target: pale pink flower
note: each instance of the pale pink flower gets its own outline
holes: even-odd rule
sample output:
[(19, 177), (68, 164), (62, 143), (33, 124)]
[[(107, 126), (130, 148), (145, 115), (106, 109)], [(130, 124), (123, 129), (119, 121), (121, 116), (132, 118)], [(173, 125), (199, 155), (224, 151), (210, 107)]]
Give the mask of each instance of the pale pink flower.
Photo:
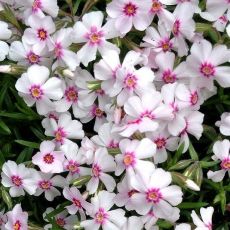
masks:
[(67, 206), (66, 207), (66, 208), (71, 215), (75, 214), (78, 212), (80, 213), (81, 217), (81, 219), (85, 219), (85, 210), (89, 210), (91, 208), (91, 204), (88, 203), (77, 188), (75, 187), (70, 187), (72, 188), (65, 187), (63, 190), (63, 194), (66, 199), (72, 202), (72, 204)]
[(144, 226), (146, 230), (157, 230), (159, 229), (155, 229), (155, 225), (158, 219), (158, 218), (155, 214), (153, 210), (150, 210), (147, 214), (140, 217), (142, 222), (143, 222)]
[(193, 220), (193, 222), (196, 226), (195, 230), (201, 230), (199, 229), (206, 230), (212, 230), (213, 228), (212, 221), (212, 217), (214, 210), (214, 208), (213, 207), (203, 208), (203, 206), (200, 210), (201, 220), (200, 218), (195, 212), (193, 209), (191, 216)]
[(144, 30), (149, 26), (152, 20), (151, 19), (147, 13), (148, 11), (151, 7), (151, 0), (143, 1), (145, 2), (138, 0), (113, 0), (112, 2), (108, 4), (106, 10), (110, 18), (112, 18), (115, 22), (115, 28), (123, 35), (127, 33), (131, 30), (133, 25), (135, 29), (143, 31)]
[(230, 144), (229, 140), (225, 139), (226, 140), (214, 142), (216, 143), (214, 144), (213, 148), (213, 151), (215, 155), (212, 158), (215, 160), (220, 160), (220, 164), (221, 170), (216, 171), (214, 172), (210, 170), (208, 172), (208, 178), (214, 181), (214, 182), (218, 182), (222, 181), (227, 172), (230, 177)]
[(0, 40), (6, 40), (10, 38), (12, 34), (12, 31), (8, 28), (8, 24), (6, 22), (2, 21), (0, 21), (0, 29), (1, 27), (0, 36)]
[(28, 28), (25, 30), (22, 38), (27, 44), (32, 46), (34, 51), (37, 52), (43, 52), (41, 51), (46, 50), (50, 51), (53, 50), (53, 44), (52, 44), (50, 35), (55, 32), (55, 25), (51, 17), (49, 16), (42, 17), (42, 18), (35, 15), (32, 16), (28, 18), (28, 25), (32, 28)]
[(64, 153), (61, 151), (55, 151), (55, 144), (51, 141), (43, 141), (40, 146), (40, 152), (36, 153), (32, 158), (32, 160), (33, 164), (38, 165), (41, 171), (45, 173), (59, 173), (63, 172)]
[(225, 88), (230, 86), (229, 74), (230, 68), (229, 66), (218, 66), (225, 63), (229, 61), (230, 57), (230, 52), (225, 45), (217, 45), (213, 48), (212, 45), (209, 41), (203, 39), (200, 43), (194, 43), (191, 48), (191, 55), (188, 57), (186, 62), (188, 67), (187, 72), (192, 78), (193, 76), (194, 83), (200, 87), (204, 87), (210, 90), (212, 90), (214, 86), (214, 80), (216, 80), (221, 86)]
[(16, 204), (13, 209), (13, 210), (6, 213), (7, 217), (7, 222), (4, 227), (5, 227), (6, 230), (18, 229), (27, 230), (28, 228), (28, 213), (23, 211), (21, 207), (21, 204)]
[(179, 217), (179, 208), (174, 207), (182, 202), (182, 196), (183, 194), (180, 187), (175, 185), (170, 185), (172, 178), (170, 173), (165, 171), (159, 168), (157, 169), (153, 169), (149, 172), (141, 171), (141, 175), (137, 175), (131, 178), (131, 183), (134, 189), (138, 191), (131, 196), (133, 208), (138, 214), (142, 215), (146, 215), (153, 208), (154, 212), (157, 217), (165, 219), (171, 218), (171, 221), (176, 221)]
[(53, 175), (48, 173), (40, 173), (40, 177), (36, 180), (37, 186), (37, 190), (34, 196), (39, 196), (43, 193), (45, 194), (45, 198), (49, 201), (53, 201), (56, 196), (60, 196), (61, 194), (59, 190), (55, 187), (65, 188), (64, 187), (66, 184), (66, 179), (59, 175), (53, 177)]
[(105, 40), (117, 37), (118, 33), (115, 29), (112, 22), (108, 21), (104, 26), (102, 26), (103, 20), (103, 13), (99, 11), (91, 12), (86, 14), (82, 17), (82, 21), (76, 22), (73, 28), (74, 32), (73, 41), (76, 43), (86, 43), (77, 53), (79, 60), (84, 66), (88, 66), (88, 63), (96, 59), (96, 54), (98, 50), (103, 56), (107, 51), (112, 50), (119, 51), (118, 47), (111, 43)]
[(132, 229), (138, 230), (142, 230), (143, 228), (143, 224), (140, 217), (134, 216), (132, 216), (128, 218), (127, 219), (126, 223), (122, 226), (121, 230), (134, 230)]
[(181, 224), (176, 225), (175, 230), (191, 230), (191, 225), (183, 223)]
[(4, 215), (4, 210), (2, 211), (0, 211), (0, 228), (1, 230), (5, 230), (5, 225), (7, 221), (7, 217), (5, 213)]
[(116, 183), (114, 179), (111, 175), (107, 174), (110, 172), (114, 172), (116, 167), (116, 164), (113, 157), (109, 155), (106, 148), (99, 148), (95, 153), (94, 159), (92, 165), (91, 176), (92, 176), (90, 180), (87, 184), (87, 189), (91, 195), (92, 194), (95, 193), (99, 185), (99, 181), (101, 181), (105, 186), (107, 190), (108, 191), (112, 192), (114, 189), (116, 185)]
[[(216, 31), (224, 32), (226, 27), (226, 24), (227, 26), (229, 20), (228, 19), (227, 14), (225, 14), (221, 16), (213, 23), (213, 27), (214, 27), (218, 30)], [(230, 10), (229, 13), (230, 15)]]
[(220, 133), (226, 136), (230, 136), (230, 113), (226, 112), (224, 112), (221, 116), (221, 120), (216, 122), (215, 125), (219, 127), (220, 131)]
[(37, 186), (36, 185), (36, 178), (38, 178), (38, 172), (34, 169), (30, 168), (26, 168), (24, 164), (20, 164), (18, 165), (13, 161), (8, 161), (3, 164), (1, 175), (2, 179), (1, 182), (4, 187), (10, 188), (9, 192), (12, 197), (17, 197), (26, 195), (25, 194), (25, 190), (28, 194), (32, 195), (35, 194)]
[(71, 115), (70, 115), (67, 113), (62, 113), (57, 121), (51, 117), (50, 122), (46, 128), (45, 133), (45, 135), (53, 137), (55, 137), (54, 142), (55, 140), (56, 144), (61, 145), (68, 143), (70, 140), (68, 139), (82, 139), (84, 136), (84, 132), (82, 128), (82, 124), (77, 120), (72, 120)]
[(99, 192), (96, 196), (91, 199), (91, 202), (93, 207), (89, 210), (87, 210), (87, 213), (94, 219), (85, 220), (81, 222), (81, 227), (84, 227), (85, 230), (92, 230), (92, 229), (96, 230), (100, 228), (100, 227), (104, 230), (112, 229), (115, 230), (120, 230), (126, 221), (125, 215), (125, 211), (121, 209), (114, 209), (110, 211), (114, 204), (113, 200), (115, 196), (115, 194), (114, 193), (110, 193), (104, 190)]
[(125, 169), (127, 173), (138, 173), (143, 170), (143, 168), (147, 171), (148, 168), (154, 168), (154, 164), (149, 161), (144, 161), (144, 159), (148, 158), (153, 157), (156, 152), (156, 146), (150, 139), (146, 138), (145, 138), (140, 141), (136, 140), (122, 139), (119, 144), (120, 151), (121, 149), (121, 154), (116, 155), (115, 158), (117, 165), (115, 173), (117, 176), (121, 174)]
[(61, 86), (63, 82), (59, 78), (55, 77), (49, 78), (50, 73), (48, 68), (42, 66), (36, 65), (32, 65), (34, 66), (29, 67), (26, 73), (22, 74), (21, 78), (18, 79), (15, 86), (18, 91), (20, 96), (22, 96), (26, 103), (30, 108), (35, 103), (38, 113), (42, 115), (46, 114), (54, 109), (54, 103), (49, 99), (55, 100), (59, 100), (63, 95), (63, 91)]

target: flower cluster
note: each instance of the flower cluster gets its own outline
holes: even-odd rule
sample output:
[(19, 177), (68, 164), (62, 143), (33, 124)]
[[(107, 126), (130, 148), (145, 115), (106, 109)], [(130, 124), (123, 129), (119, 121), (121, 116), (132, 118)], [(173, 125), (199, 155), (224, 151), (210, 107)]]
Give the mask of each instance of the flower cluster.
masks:
[[(206, 204), (200, 205), (201, 220), (194, 210), (187, 215), (189, 219), (180, 218), (180, 206), (188, 193), (199, 192), (202, 183), (194, 175), (192, 166), (183, 174), (174, 172), (190, 165), (198, 168), (199, 160), (194, 158), (187, 161), (177, 162), (178, 154), (195, 151), (190, 140), (199, 141), (204, 130), (203, 124), (205, 114), (201, 110), (203, 104), (221, 89), (230, 87), (230, 51), (224, 43), (217, 45), (196, 28), (206, 25), (195, 21), (199, 18), (218, 34), (226, 33), (230, 36), (230, 1), (226, 0), (217, 1), (207, 0), (203, 7), (198, 0), (116, 0), (108, 1), (105, 12), (85, 9), (94, 1), (87, 1), (81, 16), (75, 16), (73, 1), (67, 1), (72, 13), (65, 13), (57, 4), (58, 0), (0, 0), (0, 13), (9, 10), (16, 21), (0, 21), (0, 61), (6, 59), (15, 64), (1, 71), (11, 73), (21, 69), (22, 73), (17, 80), (15, 87), (28, 107), (35, 107), (38, 114), (42, 116), (42, 126), (47, 139), (43, 140), (29, 163), (17, 163), (11, 160), (4, 163), (1, 174), (1, 182), (4, 188), (16, 200), (25, 195), (40, 196), (49, 203), (59, 196), (60, 203), (59, 207), (48, 207), (43, 216), (44, 221), (49, 222), (41, 229), (53, 229), (58, 226), (64, 229), (109, 230), (128, 230), (135, 229), (158, 230), (162, 220), (178, 230), (190, 230), (192, 225), (184, 222), (192, 221), (198, 230), (209, 230), (214, 229), (212, 222), (213, 207), (202, 208)], [(230, 143), (228, 139), (216, 141), (213, 146), (213, 156), (207, 167), (211, 167), (206, 176), (210, 183), (222, 181), (227, 172), (230, 177)], [(28, 230), (28, 214), (21, 209), (21, 204), (16, 204), (11, 211), (0, 213), (0, 227), (5, 230)], [(216, 124), (223, 135), (230, 136), (230, 114), (225, 112)]]

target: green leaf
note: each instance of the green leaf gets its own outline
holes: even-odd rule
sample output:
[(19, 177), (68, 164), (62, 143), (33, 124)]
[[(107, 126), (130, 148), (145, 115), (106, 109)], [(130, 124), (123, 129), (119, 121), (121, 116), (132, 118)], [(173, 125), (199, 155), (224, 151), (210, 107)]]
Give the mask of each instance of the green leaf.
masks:
[(225, 191), (221, 191), (220, 195), (219, 193), (220, 197), (220, 201), (222, 213), (224, 215), (226, 208), (226, 201), (227, 203), (226, 198), (226, 192)]
[(5, 133), (8, 135), (12, 134), (11, 133), (11, 131), (5, 123), (1, 120), (0, 121), (0, 127), (4, 132)]
[(40, 145), (38, 143), (32, 142), (21, 140), (15, 140), (15, 142), (21, 145), (36, 149), (40, 149), (39, 148)]
[(192, 160), (182, 160), (178, 162), (173, 166), (168, 169), (171, 170), (180, 170), (185, 168), (191, 164), (191, 163), (195, 161)]
[(77, 13), (79, 6), (82, 1), (83, 0), (77, 0), (74, 5), (73, 10), (74, 15)]
[(17, 163), (19, 164), (24, 162), (26, 158), (28, 159), (31, 155), (33, 151), (33, 149), (29, 148), (25, 148), (19, 155), (17, 159), (16, 160)]
[(5, 163), (5, 159), (3, 154), (0, 150), (0, 169), (1, 169), (3, 164)]
[(193, 146), (191, 142), (189, 144), (189, 153), (191, 157), (194, 161), (198, 161), (199, 159), (198, 155)]
[(171, 223), (168, 221), (162, 220), (158, 220), (156, 224), (157, 225), (161, 228), (165, 229), (169, 229), (173, 226), (172, 223)]
[(182, 154), (184, 147), (184, 143), (182, 143), (177, 150), (173, 158), (172, 159), (170, 166), (171, 164), (171, 167), (175, 165), (179, 159)]
[(200, 161), (200, 164), (202, 168), (209, 168), (214, 166), (220, 163), (220, 161), (210, 161), (212, 162), (204, 161)]
[(203, 202), (183, 202), (177, 206), (179, 209), (194, 209), (204, 207), (208, 205), (209, 205), (209, 203)]

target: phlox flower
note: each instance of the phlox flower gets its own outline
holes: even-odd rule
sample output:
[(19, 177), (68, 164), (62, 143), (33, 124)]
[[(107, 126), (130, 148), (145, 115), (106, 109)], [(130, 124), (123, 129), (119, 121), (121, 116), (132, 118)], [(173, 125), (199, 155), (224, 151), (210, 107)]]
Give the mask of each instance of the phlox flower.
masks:
[(0, 229), (5, 230), (5, 225), (7, 221), (7, 217), (5, 213), (4, 214), (4, 210), (2, 211), (0, 211)]
[[(77, 216), (75, 215), (68, 216), (68, 212), (65, 210), (60, 213), (54, 216), (54, 220), (55, 222), (58, 226), (67, 230), (72, 230), (74, 227), (79, 221)], [(52, 208), (47, 208), (44, 214), (43, 215), (44, 220), (48, 222), (50, 222), (46, 219), (46, 215), (50, 213), (55, 210)], [(48, 224), (44, 226), (44, 230), (49, 230), (53, 228), (52, 224)]]
[(86, 14), (82, 17), (82, 21), (76, 22), (73, 28), (74, 32), (73, 39), (74, 43), (86, 43), (77, 53), (78, 59), (84, 66), (88, 66), (88, 63), (96, 59), (97, 49), (102, 55), (109, 50), (114, 50), (119, 52), (119, 49), (115, 45), (105, 40), (117, 37), (118, 33), (115, 29), (112, 23), (108, 21), (104, 26), (102, 26), (103, 20), (103, 13), (99, 11), (91, 12)]
[(50, 51), (53, 50), (53, 44), (52, 44), (50, 35), (55, 32), (55, 25), (51, 17), (49, 16), (41, 17), (34, 15), (30, 16), (28, 20), (28, 24), (30, 27), (25, 30), (22, 38), (27, 44), (32, 46), (34, 51), (37, 53), (38, 52), (42, 52), (43, 50), (48, 51), (46, 50)]
[(68, 49), (69, 47), (72, 43), (72, 35), (73, 31), (72, 28), (63, 28), (59, 30), (52, 36), (52, 40), (54, 47), (54, 55), (56, 59), (52, 67), (53, 69), (56, 67), (63, 67), (67, 66), (71, 71), (74, 71), (79, 64), (78, 62), (77, 55), (77, 54), (72, 51), (71, 51)]
[(66, 184), (66, 179), (59, 175), (53, 176), (52, 174), (48, 173), (42, 173), (41, 171), (40, 176), (36, 181), (37, 185), (37, 190), (34, 196), (39, 196), (43, 193), (45, 194), (45, 198), (49, 201), (53, 201), (56, 196), (60, 196), (61, 194), (59, 190), (55, 187), (65, 188), (64, 187)]
[(43, 141), (40, 146), (40, 152), (36, 153), (32, 158), (32, 160), (33, 164), (38, 165), (41, 171), (45, 173), (59, 173), (63, 172), (64, 153), (61, 151), (55, 151), (55, 144), (51, 141)]
[(158, 227), (155, 225), (158, 219), (158, 218), (155, 214), (153, 210), (151, 210), (145, 215), (141, 216), (141, 220), (143, 223), (146, 230), (158, 230)]
[[(229, 15), (225, 14), (221, 16), (213, 23), (213, 27), (215, 27), (217, 31), (224, 32), (227, 24), (228, 24), (229, 18), (228, 20), (228, 16)], [(230, 16), (230, 12), (229, 10), (229, 14)]]
[(146, 12), (151, 8), (151, 0), (143, 1), (145, 2), (138, 0), (113, 0), (112, 2), (108, 4), (106, 10), (110, 18), (112, 18), (115, 22), (115, 27), (123, 36), (131, 30), (134, 25), (135, 29), (143, 31), (144, 30), (149, 26), (151, 22), (151, 18), (149, 16)]
[(140, 141), (136, 140), (122, 139), (119, 144), (120, 151), (121, 149), (121, 154), (116, 155), (115, 158), (117, 165), (115, 172), (115, 175), (120, 175), (125, 169), (127, 173), (138, 173), (143, 170), (143, 167), (147, 172), (149, 168), (154, 168), (154, 165), (149, 161), (145, 161), (142, 159), (153, 157), (156, 151), (156, 146), (150, 139), (146, 138), (145, 138)]
[(217, 45), (213, 48), (212, 45), (209, 41), (203, 39), (200, 43), (194, 43), (191, 48), (191, 55), (188, 56), (186, 61), (187, 65), (187, 74), (193, 77), (194, 84), (198, 85), (200, 87), (204, 87), (212, 91), (214, 85), (213, 83), (215, 79), (221, 86), (225, 88), (230, 86), (230, 81), (228, 76), (229, 76), (230, 67), (226, 66), (218, 66), (225, 63), (229, 61), (230, 57), (230, 52), (225, 45)]
[(212, 222), (212, 217), (214, 210), (214, 208), (213, 207), (210, 207), (206, 208), (202, 208), (200, 209), (201, 219), (200, 218), (195, 212), (193, 209), (191, 216), (193, 220), (193, 222), (196, 226), (195, 230), (201, 230), (199, 229), (206, 230), (211, 230), (213, 229)]
[(143, 224), (140, 217), (134, 216), (132, 216), (128, 218), (127, 219), (126, 223), (122, 226), (121, 230), (134, 230), (132, 229), (138, 230), (142, 230), (143, 228)]
[(136, 177), (131, 177), (131, 183), (133, 187), (137, 192), (133, 194), (131, 198), (132, 200), (132, 207), (138, 214), (142, 215), (146, 215), (153, 208), (155, 215), (159, 218), (168, 219), (169, 217), (172, 221), (176, 221), (179, 217), (179, 209), (172, 206), (175, 206), (182, 202), (182, 196), (183, 194), (180, 187), (175, 185), (170, 185), (172, 178), (170, 173), (165, 171), (161, 168), (155, 169), (153, 167), (152, 171), (147, 172), (142, 170), (140, 175), (136, 175)]
[(104, 230), (111, 229), (116, 230), (120, 230), (126, 221), (125, 215), (125, 211), (121, 209), (116, 209), (110, 210), (113, 206), (114, 204), (113, 199), (115, 196), (115, 194), (104, 190), (99, 192), (96, 196), (91, 199), (91, 203), (93, 207), (89, 210), (86, 210), (93, 219), (85, 220), (81, 222), (81, 226), (86, 230), (92, 230), (92, 229), (96, 230), (100, 228), (100, 227)]
[(215, 160), (220, 160), (220, 165), (221, 169), (217, 171), (214, 172), (210, 170), (208, 172), (208, 178), (214, 181), (214, 182), (218, 182), (222, 181), (227, 172), (230, 177), (230, 144), (229, 140), (225, 139), (222, 141), (216, 141), (213, 147), (214, 156), (212, 158)]
[(0, 21), (0, 27), (1, 29), (0, 34), (0, 51), (1, 49), (0, 56), (0, 61), (3, 61), (8, 53), (9, 51), (9, 47), (7, 43), (3, 41), (1, 41), (2, 40), (6, 40), (10, 38), (12, 34), (12, 32), (9, 28), (8, 30), (8, 24), (6, 22)]
[(28, 213), (23, 211), (21, 207), (21, 204), (16, 204), (12, 210), (6, 213), (7, 217), (7, 222), (4, 227), (5, 230), (10, 230), (14, 229), (19, 230), (17, 229), (27, 230), (28, 228)]
[(67, 113), (62, 113), (64, 114), (61, 114), (57, 122), (54, 118), (50, 118), (50, 122), (47, 126), (45, 131), (45, 135), (53, 137), (55, 137), (54, 141), (55, 141), (56, 144), (61, 145), (62, 145), (67, 143), (71, 141), (68, 139), (82, 139), (84, 136), (84, 132), (82, 128), (82, 124), (77, 120), (72, 120), (71, 115)]
[(86, 160), (79, 151), (78, 145), (73, 142), (72, 142), (65, 144), (60, 147), (61, 151), (65, 154), (65, 159), (63, 164), (64, 168), (65, 171), (69, 172), (69, 173), (66, 178), (69, 182), (70, 181), (77, 178), (81, 176), (90, 175), (91, 171), (90, 169), (82, 166), (82, 165), (86, 163)]
[(71, 215), (75, 214), (78, 212), (80, 213), (81, 217), (81, 219), (85, 219), (85, 211), (83, 210), (88, 210), (91, 208), (91, 204), (87, 202), (80, 192), (76, 187), (70, 187), (72, 188), (65, 187), (63, 190), (63, 194), (66, 199), (72, 202), (72, 204), (67, 206), (66, 207), (66, 208)]
[(47, 57), (50, 56), (45, 52), (39, 53), (34, 51), (33, 47), (30, 45), (29, 45), (23, 41), (22, 42), (18, 41), (13, 41), (10, 46), (9, 53), (9, 59), (17, 62), (18, 64), (19, 65), (28, 66), (36, 64), (46, 66), (48, 67), (51, 66), (51, 58)]
[(107, 190), (107, 191), (111, 192), (115, 189), (116, 183), (114, 179), (111, 175), (108, 174), (108, 172), (114, 172), (116, 167), (116, 164), (113, 157), (109, 155), (106, 148), (100, 148), (95, 151), (94, 159), (92, 165), (91, 176), (92, 176), (90, 180), (87, 184), (87, 191), (91, 194), (95, 193), (99, 185), (99, 181), (103, 181), (102, 182), (105, 186)]
[(150, 48), (152, 50), (157, 53), (160, 52), (164, 52), (171, 51), (173, 48), (173, 43), (170, 37), (170, 32), (166, 30), (166, 27), (162, 24), (158, 23), (158, 28), (156, 29), (153, 27), (148, 27), (145, 32), (146, 34), (143, 38), (144, 43), (141, 43), (141, 46), (146, 48)]
[(57, 77), (53, 77), (49, 78), (50, 73), (48, 68), (44, 66), (34, 65), (28, 68), (27, 72), (22, 75), (17, 81), (15, 86), (18, 91), (20, 96), (22, 96), (27, 105), (31, 107), (35, 103), (38, 113), (42, 115), (46, 114), (54, 109), (54, 105), (50, 99), (55, 100), (60, 100), (63, 95), (62, 85), (62, 81)]
[(183, 224), (176, 225), (175, 230), (191, 230), (191, 226), (189, 224), (181, 223)]
[(34, 169), (30, 168), (26, 168), (24, 164), (20, 164), (18, 165), (13, 161), (9, 160), (3, 164), (1, 175), (2, 179), (1, 182), (4, 187), (10, 188), (9, 192), (12, 197), (14, 197), (25, 196), (25, 190), (28, 194), (33, 195), (36, 191), (37, 186), (36, 185), (36, 178), (38, 178), (38, 172)]
[(224, 112), (221, 116), (221, 120), (216, 122), (215, 125), (219, 127), (221, 134), (225, 135), (226, 136), (230, 136), (230, 113), (226, 112)]

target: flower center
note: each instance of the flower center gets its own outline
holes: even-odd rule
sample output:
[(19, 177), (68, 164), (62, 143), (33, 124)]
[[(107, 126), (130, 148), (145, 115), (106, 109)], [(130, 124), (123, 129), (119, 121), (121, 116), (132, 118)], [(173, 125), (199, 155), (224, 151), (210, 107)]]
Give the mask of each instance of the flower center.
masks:
[(92, 173), (94, 177), (99, 177), (101, 172), (101, 171), (100, 167), (96, 164), (93, 164), (92, 169)]
[(163, 72), (163, 74), (162, 78), (165, 83), (174, 83), (176, 80), (176, 76), (171, 70), (167, 70)]
[(161, 195), (160, 189), (156, 188), (155, 188), (148, 190), (146, 193), (146, 200), (150, 203), (159, 203), (159, 202), (162, 198), (162, 193)]
[(130, 190), (128, 193), (128, 197), (132, 197), (135, 193), (138, 193), (138, 191), (134, 189)]
[(215, 72), (215, 67), (210, 63), (205, 62), (203, 63), (202, 63), (200, 67), (200, 71), (203, 75), (204, 76), (208, 78), (212, 76), (214, 76)]
[(111, 140), (108, 146), (108, 148), (112, 149), (113, 148), (118, 148), (119, 147), (119, 143), (113, 140)]
[(72, 201), (75, 206), (79, 208), (82, 208), (81, 202), (77, 199), (75, 198), (74, 197)]
[(93, 115), (100, 118), (103, 116), (104, 112), (105, 111), (102, 111), (99, 107), (95, 107), (93, 110)]
[(164, 138), (156, 138), (158, 139), (154, 140), (155, 145), (156, 143), (157, 149), (161, 149), (165, 147), (166, 143), (166, 139)]
[(27, 55), (27, 60), (28, 60), (30, 64), (38, 64), (40, 61), (40, 57), (41, 56), (37, 55), (31, 51), (31, 53), (30, 51)]
[(60, 227), (64, 227), (64, 226), (66, 223), (64, 219), (62, 218), (57, 218), (56, 221), (57, 225), (62, 226)]
[(180, 28), (181, 24), (179, 20), (177, 19), (174, 23), (172, 31), (174, 35), (174, 36), (178, 36), (180, 32)]
[(192, 105), (196, 105), (198, 101), (199, 97), (197, 92), (196, 91), (193, 93), (192, 92), (190, 98), (190, 102)]
[(14, 224), (13, 226), (13, 230), (20, 230), (21, 228), (21, 223), (18, 219)]
[(18, 176), (12, 176), (11, 179), (12, 183), (18, 187), (20, 187), (22, 184), (22, 178), (21, 178)]
[(71, 160), (68, 162), (68, 166), (67, 164), (66, 169), (72, 173), (72, 174), (79, 173), (80, 169), (79, 168), (79, 164), (78, 163)]
[(95, 214), (95, 220), (97, 224), (104, 224), (107, 218), (108, 218), (108, 214), (105, 212), (103, 208), (99, 208), (98, 212)]
[(126, 87), (126, 88), (130, 89), (134, 89), (136, 87), (137, 83), (137, 78), (132, 74), (128, 74), (125, 79), (124, 82), (124, 83)]
[(37, 34), (39, 39), (42, 41), (46, 40), (48, 36), (47, 33), (47, 31), (43, 29), (38, 29)]
[(165, 39), (160, 41), (159, 43), (159, 47), (161, 47), (164, 52), (170, 51), (172, 47), (172, 43), (171, 43), (169, 38), (165, 38)]
[(126, 16), (135, 16), (137, 12), (138, 7), (130, 2), (131, 3), (126, 4), (124, 7), (123, 12), (124, 12)]
[(125, 153), (123, 160), (123, 162), (126, 167), (133, 166), (134, 165), (136, 161), (135, 160), (135, 156), (133, 152), (129, 153), (128, 151), (127, 153)]
[(39, 182), (39, 187), (44, 190), (49, 190), (52, 185), (52, 183), (50, 181), (46, 180)]
[(162, 4), (157, 0), (153, 0), (152, 5), (151, 11), (154, 13), (156, 13), (160, 12), (162, 8)]
[(93, 26), (92, 28), (91, 26), (90, 32), (85, 35), (86, 39), (88, 39), (91, 45), (99, 45), (101, 42), (104, 35), (103, 31), (102, 30), (98, 30), (97, 27)]
[(32, 5), (32, 11), (33, 13), (37, 12), (38, 9), (41, 9), (42, 5), (40, 0), (34, 0), (33, 4)]
[(62, 144), (63, 144), (64, 140), (65, 136), (66, 138), (66, 134), (63, 129), (64, 128), (58, 128), (58, 130), (54, 132), (54, 134), (56, 142), (58, 142)]
[(62, 46), (60, 42), (56, 42), (55, 45), (55, 56), (58, 60), (59, 59), (63, 56), (63, 50)]
[(148, 118), (152, 120), (156, 117), (149, 111), (145, 111), (145, 112), (141, 114), (141, 118), (147, 117)]
[(54, 161), (54, 157), (51, 153), (47, 153), (43, 158), (43, 161), (48, 164), (52, 164)]
[(43, 92), (40, 86), (38, 85), (33, 85), (33, 87), (32, 85), (30, 89), (29, 92), (30, 90), (30, 95), (37, 100), (41, 99), (43, 94)]
[(221, 163), (221, 168), (227, 170), (229, 170), (230, 168), (230, 158), (228, 157), (229, 158), (225, 158)]
[(70, 101), (74, 102), (77, 102), (78, 98), (78, 93), (76, 89), (76, 87), (72, 86), (74, 87), (69, 87), (69, 88), (65, 90), (65, 96), (67, 100), (67, 101), (72, 102)]

